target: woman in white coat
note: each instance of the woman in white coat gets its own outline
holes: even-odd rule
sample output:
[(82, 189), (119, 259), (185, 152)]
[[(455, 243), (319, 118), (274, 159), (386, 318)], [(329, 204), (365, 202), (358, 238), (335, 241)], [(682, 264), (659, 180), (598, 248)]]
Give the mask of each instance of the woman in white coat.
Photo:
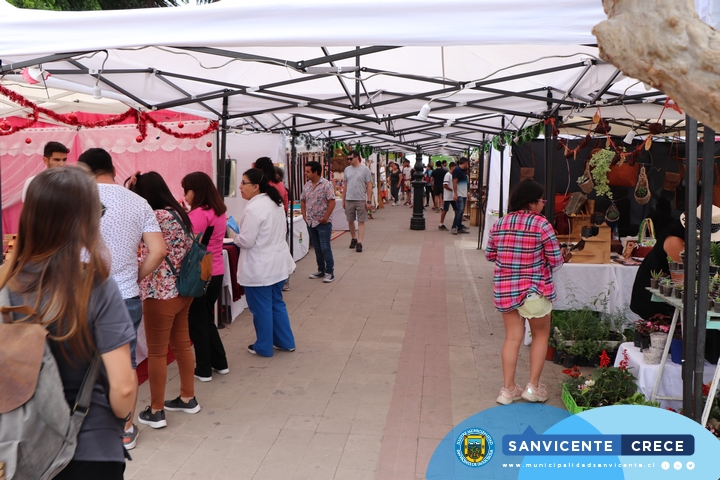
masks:
[(282, 290), (284, 282), (295, 269), (295, 264), (285, 242), (286, 228), (286, 218), (280, 193), (273, 187), (268, 184), (268, 179), (261, 170), (251, 169), (244, 172), (240, 186), (241, 196), (248, 201), (239, 221), (239, 233), (234, 237), (234, 241), (240, 248), (237, 277), (238, 283), (244, 287), (248, 306), (252, 314), (257, 338), (256, 342), (247, 348), (250, 353), (271, 358), (274, 349), (285, 351), (295, 351), (295, 343), (286, 306), (282, 297)]

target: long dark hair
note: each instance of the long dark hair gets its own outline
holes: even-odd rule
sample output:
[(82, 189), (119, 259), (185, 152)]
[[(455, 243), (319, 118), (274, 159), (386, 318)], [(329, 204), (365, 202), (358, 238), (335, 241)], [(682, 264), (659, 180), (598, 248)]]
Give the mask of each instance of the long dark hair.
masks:
[(256, 168), (251, 168), (242, 174), (253, 184), (259, 186), (259, 191), (268, 195), (269, 198), (279, 206), (283, 204), (283, 201), (281, 196), (277, 189), (269, 184), (267, 177), (262, 171)]
[(265, 175), (269, 182), (274, 183), (279, 183), (278, 177), (271, 159), (268, 157), (261, 157), (256, 160), (254, 164), (254, 168), (261, 170)]
[(217, 189), (209, 176), (203, 172), (194, 172), (187, 175), (182, 179), (181, 184), (185, 192), (189, 191), (193, 191), (193, 199), (190, 207), (193, 209), (200, 207), (206, 210), (212, 209), (217, 217), (225, 213), (227, 209)]
[(99, 229), (102, 210), (97, 185), (86, 169), (73, 166), (45, 169), (30, 183), (20, 217), (19, 228), (13, 252), (0, 272), (0, 287), (7, 285), (12, 291), (21, 295), (37, 296), (34, 309), (42, 323), (51, 327), (52, 339), (63, 342), (68, 341), (69, 350), (61, 343), (60, 348), (65, 356), (70, 350), (77, 359), (89, 359), (95, 347), (88, 326), (88, 306), (93, 288), (108, 279), (110, 253), (102, 240)]
[(531, 179), (526, 179), (515, 186), (510, 193), (509, 200), (508, 212), (513, 212), (521, 210), (526, 210), (530, 204), (536, 202), (542, 198), (544, 194), (544, 188), (539, 184)]
[(153, 210), (172, 209), (180, 216), (188, 231), (193, 232), (192, 228), (192, 224), (189, 217), (178, 201), (174, 198), (162, 176), (156, 172), (152, 171), (147, 173), (137, 175), (137, 180), (131, 189), (140, 196), (147, 200)]

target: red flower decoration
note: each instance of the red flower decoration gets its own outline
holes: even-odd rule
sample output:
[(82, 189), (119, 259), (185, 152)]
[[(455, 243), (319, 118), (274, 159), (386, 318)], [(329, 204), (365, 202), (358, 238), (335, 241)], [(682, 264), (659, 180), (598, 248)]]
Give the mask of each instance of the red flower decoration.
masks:
[(702, 389), (702, 393), (703, 397), (707, 397), (709, 395), (710, 385), (708, 384), (703, 384)]
[(603, 350), (601, 356), (600, 354), (600, 359), (599, 366), (602, 368), (608, 367), (610, 364), (610, 359), (608, 355), (607, 354), (606, 350)]
[(623, 359), (619, 364), (619, 369), (622, 370), (626, 370), (628, 366), (629, 362), (629, 357), (627, 351), (627, 349), (624, 349), (622, 354), (623, 358)]

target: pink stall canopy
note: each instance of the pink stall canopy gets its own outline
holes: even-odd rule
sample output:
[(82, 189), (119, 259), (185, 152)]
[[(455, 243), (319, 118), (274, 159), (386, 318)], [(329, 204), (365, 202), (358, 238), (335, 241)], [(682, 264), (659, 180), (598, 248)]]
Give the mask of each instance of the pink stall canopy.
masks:
[[(183, 196), (180, 180), (189, 172), (200, 171), (212, 176), (212, 151), (215, 141), (214, 132), (197, 139), (181, 139), (168, 135), (149, 125), (147, 138), (142, 142), (137, 142), (138, 131), (135, 124), (128, 123), (97, 128), (79, 129), (38, 123), (38, 127), (21, 131), (7, 136), (0, 136), (0, 168), (2, 195), (2, 230), (5, 234), (16, 233), (21, 209), (21, 192), (26, 179), (41, 172), (45, 168), (42, 158), (45, 144), (50, 141), (57, 141), (69, 147), (68, 163), (76, 163), (79, 154), (87, 148), (98, 147), (106, 149), (112, 156), (117, 171), (116, 182), (121, 183), (135, 171), (156, 171), (162, 175), (174, 195), (179, 199)], [(189, 133), (204, 130), (208, 125), (207, 120), (174, 112), (154, 112), (153, 116), (171, 130)], [(103, 115), (75, 113), (81, 121), (98, 121)], [(8, 118), (11, 123), (22, 122), (23, 119)], [(179, 123), (183, 124), (181, 129), (177, 128)]]

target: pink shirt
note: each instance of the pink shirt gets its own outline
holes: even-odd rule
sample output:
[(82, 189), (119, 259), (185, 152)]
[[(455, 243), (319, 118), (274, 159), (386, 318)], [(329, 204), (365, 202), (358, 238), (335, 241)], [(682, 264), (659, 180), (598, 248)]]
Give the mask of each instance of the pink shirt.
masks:
[(213, 261), (212, 276), (224, 275), (224, 266), (222, 254), (223, 242), (226, 230), (226, 214), (216, 216), (214, 210), (198, 207), (188, 213), (193, 226), (194, 234), (204, 232), (209, 225), (214, 227), (208, 246), (207, 251), (213, 254)]
[(283, 183), (279, 182), (277, 183), (273, 182), (269, 182), (269, 185), (275, 187), (281, 195), (285, 212), (287, 213), (289, 205), (289, 201), (288, 192), (286, 188)]

